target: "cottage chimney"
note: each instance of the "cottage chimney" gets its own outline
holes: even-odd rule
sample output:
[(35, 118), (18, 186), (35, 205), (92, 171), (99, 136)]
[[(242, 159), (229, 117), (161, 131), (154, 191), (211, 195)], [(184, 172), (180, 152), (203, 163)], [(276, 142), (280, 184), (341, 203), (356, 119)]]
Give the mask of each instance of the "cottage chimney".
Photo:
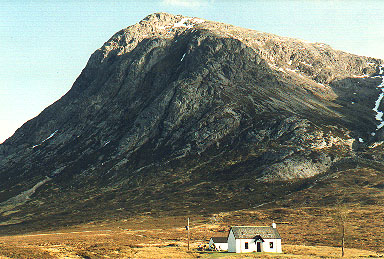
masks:
[(275, 228), (276, 230), (276, 223), (273, 222), (272, 224), (272, 228)]

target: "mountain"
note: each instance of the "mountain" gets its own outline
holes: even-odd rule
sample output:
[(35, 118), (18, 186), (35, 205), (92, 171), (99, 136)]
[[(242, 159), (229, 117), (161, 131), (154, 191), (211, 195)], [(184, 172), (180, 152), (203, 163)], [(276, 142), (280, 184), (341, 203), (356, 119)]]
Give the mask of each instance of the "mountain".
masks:
[[(54, 220), (55, 224), (67, 224), (118, 215), (132, 215), (143, 212), (180, 214), (197, 212), (208, 213), (251, 207), (274, 201), (286, 201), (289, 195), (306, 191), (332, 180), (334, 175), (351, 169), (357, 176), (361, 169), (375, 171), (377, 177), (369, 177), (366, 186), (380, 190), (383, 183), (383, 144), (381, 90), (378, 86), (383, 83), (382, 60), (350, 54), (320, 43), (312, 43), (206, 20), (156, 12), (141, 21), (118, 32), (93, 54), (68, 93), (46, 109), (37, 117), (27, 122), (0, 146), (0, 226), (4, 227), (20, 223), (29, 223), (41, 226)], [(311, 194), (311, 203), (334, 202), (335, 197), (325, 200)], [(349, 197), (359, 192), (360, 187), (356, 187)], [(370, 202), (377, 202), (378, 198), (372, 194)], [(295, 202), (306, 202), (297, 198)]]

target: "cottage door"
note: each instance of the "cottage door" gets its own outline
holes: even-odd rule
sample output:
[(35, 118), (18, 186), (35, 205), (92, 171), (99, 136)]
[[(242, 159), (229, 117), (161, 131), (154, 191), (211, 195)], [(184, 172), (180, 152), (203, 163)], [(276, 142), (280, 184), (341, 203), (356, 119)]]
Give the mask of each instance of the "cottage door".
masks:
[(257, 252), (261, 252), (261, 242), (258, 242), (256, 243), (257, 247)]

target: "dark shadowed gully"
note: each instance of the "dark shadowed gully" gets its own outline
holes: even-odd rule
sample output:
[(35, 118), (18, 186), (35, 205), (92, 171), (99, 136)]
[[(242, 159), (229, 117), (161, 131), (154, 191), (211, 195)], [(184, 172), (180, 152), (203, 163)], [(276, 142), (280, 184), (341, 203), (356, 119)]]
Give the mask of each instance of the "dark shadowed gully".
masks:
[(211, 213), (253, 207), (269, 202), (280, 201), (302, 204), (308, 202), (301, 197), (291, 198), (294, 193), (304, 192), (312, 204), (327, 204), (335, 202), (341, 197), (354, 202), (376, 203), (380, 201), (377, 192), (364, 192), (365, 201), (357, 198), (361, 185), (357, 184), (347, 195), (340, 195), (329, 189), (327, 198), (314, 195), (309, 191), (319, 188), (325, 192), (324, 185), (331, 186), (336, 174), (349, 179), (343, 172), (347, 172), (356, 179), (361, 172), (376, 172), (376, 177), (364, 177), (364, 186), (383, 191), (383, 130), (377, 128), (376, 112), (372, 110), (381, 91), (377, 86), (383, 81), (379, 73), (382, 60), (358, 56), (333, 49), (326, 44), (312, 43), (200, 19), (159, 13), (150, 15), (138, 23), (118, 32), (94, 53), (69, 92), (35, 118), (27, 122), (10, 138), (0, 145), (0, 229), (7, 231), (12, 225), (43, 227), (45, 223), (55, 219), (55, 224), (71, 224), (114, 215), (131, 215), (143, 212), (176, 214), (197, 213)]

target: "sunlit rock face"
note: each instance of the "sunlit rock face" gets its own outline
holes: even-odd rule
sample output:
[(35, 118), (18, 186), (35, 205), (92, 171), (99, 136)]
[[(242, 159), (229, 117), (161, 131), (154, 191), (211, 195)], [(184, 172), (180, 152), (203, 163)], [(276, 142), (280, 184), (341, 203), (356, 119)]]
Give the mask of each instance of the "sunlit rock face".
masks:
[(293, 190), (286, 183), (298, 182), (327, 173), (347, 158), (360, 156), (368, 146), (382, 140), (383, 136), (376, 114), (382, 109), (376, 103), (381, 90), (376, 87), (383, 81), (380, 75), (381, 60), (358, 56), (333, 49), (328, 45), (297, 40), (201, 19), (159, 13), (148, 16), (138, 23), (118, 32), (94, 53), (69, 92), (35, 118), (26, 123), (0, 147), (0, 206), (8, 206), (14, 197), (33, 188), (31, 196), (11, 206), (15, 213), (3, 208), (3, 221), (18, 218), (20, 222), (36, 217), (44, 208), (46, 216), (67, 212), (103, 209), (105, 213), (123, 208), (128, 211), (161, 210), (198, 207), (205, 208), (215, 201), (217, 208), (242, 207), (263, 202), (268, 199), (266, 188), (275, 198)]

